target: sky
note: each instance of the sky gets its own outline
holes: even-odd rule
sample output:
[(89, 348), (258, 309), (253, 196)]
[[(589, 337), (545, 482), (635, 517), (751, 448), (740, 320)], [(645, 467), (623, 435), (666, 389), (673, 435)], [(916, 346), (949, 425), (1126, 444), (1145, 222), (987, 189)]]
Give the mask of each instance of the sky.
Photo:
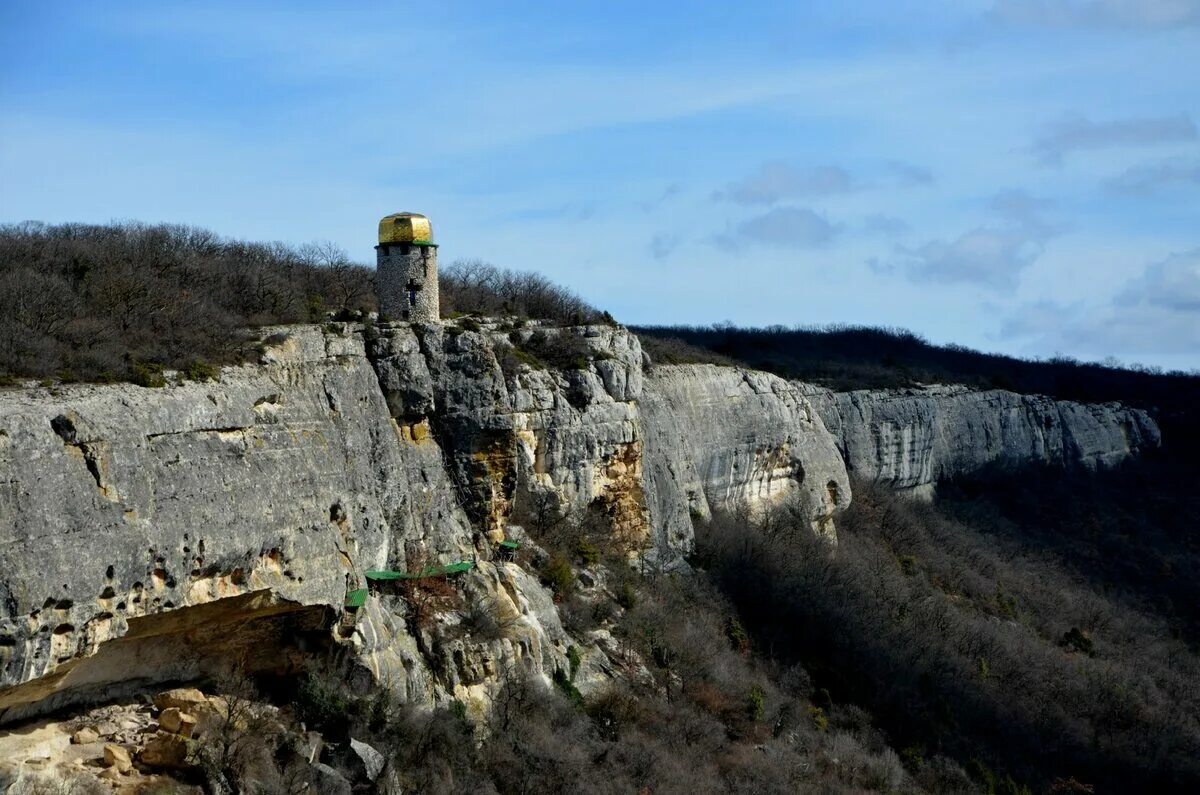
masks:
[(629, 324), (858, 324), (905, 327), (936, 341), (1031, 357), (1066, 356), (1188, 370), (1200, 368), (1200, 0), (891, 0), (887, 2), (543, 2), (333, 3), (9, 2), (0, 3), (0, 222), (132, 220), (194, 224), (230, 237), (291, 242), (334, 241), (359, 261), (373, 263), (377, 218), (403, 209), (431, 216), (443, 263), (470, 258), (543, 273)]

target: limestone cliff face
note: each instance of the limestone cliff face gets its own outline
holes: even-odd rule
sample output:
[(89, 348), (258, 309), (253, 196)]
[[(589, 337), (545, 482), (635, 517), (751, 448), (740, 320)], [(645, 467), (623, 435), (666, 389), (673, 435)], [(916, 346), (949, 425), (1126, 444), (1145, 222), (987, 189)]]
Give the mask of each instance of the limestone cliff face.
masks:
[(975, 391), (963, 387), (939, 386), (921, 389), (833, 392), (811, 387), (806, 390), (836, 440), (850, 472), (928, 497), (937, 481), (974, 472), (988, 466), (1038, 463), (1086, 467), (1111, 466), (1142, 450), (1160, 445), (1159, 427), (1145, 412), (1116, 404), (1083, 404), (997, 390)]
[[(549, 677), (575, 645), (582, 655), (581, 690), (600, 683), (610, 670), (603, 636), (571, 637), (549, 592), (525, 566), (497, 556), (497, 541), (522, 536), (523, 504), (586, 512), (606, 524), (631, 559), (669, 568), (693, 547), (693, 520), (720, 508), (757, 509), (786, 500), (805, 511), (815, 530), (833, 536), (833, 519), (851, 500), (846, 468), (912, 490), (997, 460), (1111, 463), (1157, 440), (1157, 428), (1143, 413), (1112, 406), (1083, 406), (1002, 393), (955, 390), (834, 394), (758, 372), (705, 365), (647, 367), (636, 337), (620, 327), (545, 328), (532, 324), (467, 319), (438, 325), (300, 326), (265, 331), (260, 362), (224, 369), (218, 381), (149, 389), (126, 384), (0, 389), (0, 722), (156, 683), (219, 675), (230, 664), (280, 673), (297, 670), (312, 653), (337, 650), (357, 663), (358, 678), (382, 682), (410, 700), (428, 702), (452, 697), (481, 705), (513, 667)], [(462, 561), (474, 564), (453, 586), (423, 595), (374, 585), (365, 606), (345, 609), (347, 593), (367, 586), (368, 569), (405, 570)]]
[(650, 371), (641, 405), (647, 452), (647, 478), (653, 509), (669, 545), (688, 549), (691, 543), (692, 517), (708, 517), (713, 508), (759, 507), (793, 499), (800, 503), (818, 532), (833, 534), (833, 515), (849, 504), (850, 490), (847, 475), (833, 437), (798, 385), (766, 373), (711, 365), (654, 366)]
[[(81, 699), (114, 695), (122, 686), (216, 675), (230, 662), (281, 672), (296, 668), (305, 653), (334, 644), (349, 646), (364, 672), (415, 700), (485, 697), (505, 669), (518, 666), (546, 676), (562, 665), (571, 640), (562, 629), (549, 592), (521, 567), (494, 559), (495, 542), (505, 538), (517, 489), (546, 492), (563, 508), (587, 507), (605, 516), (633, 553), (648, 544), (651, 528), (642, 479), (642, 445), (636, 401), (641, 389), (642, 356), (635, 338), (618, 328), (510, 329), (466, 323), (441, 327), (290, 327), (267, 334), (261, 363), (224, 369), (217, 383), (178, 383), (159, 390), (128, 385), (17, 389), (0, 392), (0, 688), (0, 722)], [(455, 588), (464, 597), (424, 622), (397, 591), (380, 590), (352, 617), (342, 611), (348, 591), (367, 586), (367, 569), (400, 570), (464, 560), (476, 565)], [(486, 604), (505, 632), (484, 638), (466, 628), (470, 604)], [(526, 343), (570, 353), (569, 366), (549, 367), (518, 347)]]
[[(274, 336), (261, 365), (226, 368), (219, 383), (187, 383), (158, 390), (125, 385), (8, 391), (0, 399), (0, 528), (0, 684), (43, 679), (36, 690), (0, 693), (0, 711), (61, 692), (73, 696), (104, 685), (112, 671), (94, 670), (97, 651), (110, 639), (126, 636), (146, 619), (225, 599), (260, 594), (242, 619), (267, 622), (248, 634), (271, 633), (276, 614), (299, 606), (338, 608), (366, 569), (400, 566), (415, 548), (439, 557), (459, 557), (472, 552), (469, 524), (456, 503), (437, 446), (408, 443), (390, 420), (376, 377), (356, 335), (298, 326)], [(222, 633), (159, 621), (153, 631), (169, 663), (125, 655), (128, 677), (188, 678), (206, 670), (208, 644), (215, 659), (229, 655)], [(174, 654), (186, 632), (200, 635), (197, 655)], [(262, 664), (287, 664), (284, 654)]]
[[(642, 492), (641, 451), (637, 401), (642, 391), (642, 356), (636, 338), (623, 329), (604, 326), (559, 329), (525, 325), (517, 329), (490, 322), (457, 326), (385, 328), (368, 339), (368, 349), (395, 420), (418, 435), (429, 431), (443, 442), (448, 467), (474, 525), (490, 542), (502, 541), (518, 490), (549, 492), (566, 508), (596, 507), (610, 516), (616, 532), (626, 537), (631, 550), (643, 546), (649, 534), (649, 517)], [(563, 367), (539, 360), (536, 352), (548, 347), (567, 362)]]

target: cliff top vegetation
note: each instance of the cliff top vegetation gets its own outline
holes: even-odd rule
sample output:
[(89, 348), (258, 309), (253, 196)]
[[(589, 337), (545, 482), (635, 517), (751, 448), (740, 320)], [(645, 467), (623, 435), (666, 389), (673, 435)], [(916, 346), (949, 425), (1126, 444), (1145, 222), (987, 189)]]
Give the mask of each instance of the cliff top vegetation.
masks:
[[(132, 223), (50, 225), (28, 222), (0, 227), (0, 380), (26, 377), (92, 381), (130, 380), (152, 386), (166, 367), (201, 377), (213, 373), (213, 366), (245, 360), (255, 352), (250, 328), (267, 325), (326, 321), (329, 317), (354, 317), (376, 309), (374, 269), (354, 262), (333, 243), (318, 242), (297, 246), (226, 239), (206, 230), (187, 226)], [(504, 270), (476, 261), (453, 263), (441, 271), (442, 312), (516, 315), (565, 323), (612, 320), (572, 293), (538, 274)]]

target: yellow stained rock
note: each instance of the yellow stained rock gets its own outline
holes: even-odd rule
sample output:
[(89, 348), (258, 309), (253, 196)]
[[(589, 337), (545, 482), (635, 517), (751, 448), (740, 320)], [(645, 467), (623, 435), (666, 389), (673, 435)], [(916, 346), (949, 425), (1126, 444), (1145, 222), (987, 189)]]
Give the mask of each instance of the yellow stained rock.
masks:
[(116, 769), (119, 773), (128, 773), (132, 768), (132, 759), (128, 751), (124, 747), (110, 743), (104, 746), (103, 757), (104, 764), (108, 767)]

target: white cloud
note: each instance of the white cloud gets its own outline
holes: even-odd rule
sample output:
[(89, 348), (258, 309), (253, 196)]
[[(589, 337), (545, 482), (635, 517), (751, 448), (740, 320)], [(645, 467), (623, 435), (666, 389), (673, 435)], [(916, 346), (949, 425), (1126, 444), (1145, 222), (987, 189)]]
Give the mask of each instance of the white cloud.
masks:
[(1044, 301), (1025, 306), (1006, 319), (1001, 328), (1001, 336), (1007, 339), (1028, 339), (1041, 349), (1075, 351), (1092, 355), (1115, 354), (1138, 357), (1190, 356), (1200, 348), (1200, 248), (1174, 255), (1150, 265), (1137, 277), (1130, 280), (1109, 304), (1098, 308)]
[(928, 168), (900, 161), (889, 161), (885, 166), (885, 172), (899, 187), (908, 187), (932, 184), (933, 180), (932, 172)]
[[(1062, 231), (1062, 226), (1047, 219), (1045, 214), (1052, 206), (1050, 202), (1032, 197), (1020, 191), (1005, 191), (993, 196), (988, 207), (997, 217), (997, 221), (976, 227), (951, 240), (932, 240), (914, 248), (898, 248), (901, 255), (900, 267), (916, 282), (964, 283), (996, 289), (1011, 290), (1017, 286), (1021, 272), (1040, 256), (1047, 242)], [(876, 270), (893, 268), (883, 267), (876, 265)]]
[(784, 199), (805, 196), (825, 196), (849, 192), (855, 188), (850, 176), (844, 169), (834, 166), (824, 166), (804, 169), (795, 167), (781, 161), (771, 161), (762, 164), (756, 172), (727, 186), (714, 194), (714, 198), (745, 205), (770, 205)]
[(714, 240), (720, 247), (737, 250), (751, 243), (783, 248), (814, 248), (822, 246), (831, 241), (839, 228), (809, 208), (778, 207), (744, 221)]
[(882, 213), (873, 213), (864, 219), (862, 225), (863, 231), (869, 234), (878, 234), (891, 237), (902, 236), (911, 230), (910, 225), (902, 219)]
[(1145, 30), (1179, 28), (1200, 24), (1200, 0), (997, 0), (989, 14), (994, 20), (1004, 23), (1035, 27), (1056, 28), (1104, 28)]
[(1190, 117), (1182, 113), (1170, 116), (1125, 119), (1103, 122), (1094, 122), (1082, 116), (1069, 117), (1045, 127), (1030, 146), (1030, 150), (1043, 165), (1059, 165), (1065, 156), (1075, 151), (1120, 146), (1149, 146), (1198, 139), (1197, 127)]
[(1173, 255), (1165, 260), (1150, 265), (1138, 278), (1131, 280), (1115, 301), (1121, 306), (1141, 306), (1173, 312), (1192, 313), (1197, 332), (1200, 332), (1200, 248), (1191, 251)]
[(948, 283), (961, 282), (994, 288), (1011, 289), (1016, 288), (1020, 272), (1034, 262), (1042, 250), (1042, 244), (1018, 229), (1003, 229), (980, 227), (963, 234), (949, 242), (935, 240), (913, 249), (905, 250), (910, 259), (904, 267), (914, 280)]
[(1200, 185), (1200, 159), (1194, 158), (1175, 157), (1151, 163), (1144, 163), (1131, 167), (1121, 174), (1106, 181), (1105, 185), (1112, 192), (1145, 195), (1170, 186)]

